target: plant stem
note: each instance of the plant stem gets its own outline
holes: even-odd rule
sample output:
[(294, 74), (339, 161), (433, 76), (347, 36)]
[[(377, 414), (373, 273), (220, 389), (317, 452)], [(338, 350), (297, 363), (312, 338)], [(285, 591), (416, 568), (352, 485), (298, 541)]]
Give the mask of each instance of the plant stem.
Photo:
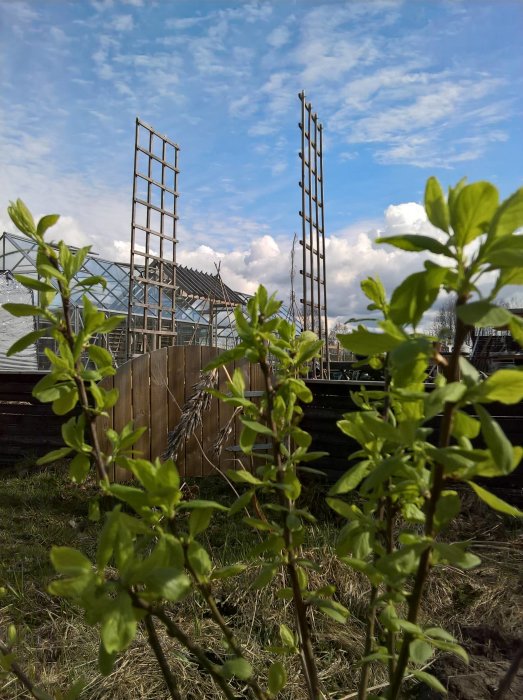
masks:
[[(431, 568), (431, 561), (432, 547), (429, 546), (422, 552), (416, 574), (412, 592), (409, 599), (409, 606), (407, 620), (412, 623), (416, 624), (425, 585)], [(436, 508), (444, 483), (444, 465), (435, 463), (432, 470), (432, 484), (426, 512), (425, 529), (425, 535), (430, 538), (435, 537), (434, 520)], [(470, 329), (457, 316), (454, 346), (445, 374), (447, 382), (459, 381), (459, 361), (462, 345)], [(409, 659), (409, 645), (413, 638), (412, 634), (406, 633), (404, 637), (388, 696), (389, 700), (397, 700), (403, 678)], [(455, 404), (447, 402), (444, 409), (440, 432), (439, 447), (445, 447), (449, 445)], [(466, 295), (459, 295), (456, 307), (466, 304), (467, 299)]]
[[(42, 696), (40, 690), (26, 674), (21, 668), (16, 661), (11, 661), (9, 667), (9, 671), (14, 674), (25, 689), (37, 700)], [(11, 649), (0, 640), (0, 652), (3, 655), (7, 655), (11, 653)]]
[(163, 650), (155, 628), (153, 619), (150, 613), (145, 616), (145, 624), (147, 631), (150, 645), (153, 650), (165, 680), (168, 689), (173, 700), (182, 700), (175, 677), (171, 671)]
[[(208, 607), (212, 617), (222, 631), (229, 646), (237, 657), (245, 658), (245, 654), (243, 648), (238, 642), (233, 632), (227, 623), (219, 610), (209, 584), (199, 582), (198, 578), (187, 557), (185, 559), (185, 565), (194, 580)], [(267, 700), (267, 695), (252, 677), (245, 681), (252, 691), (255, 697), (259, 700)]]
[[(79, 359), (75, 363), (75, 372), (73, 378), (79, 395), (81, 408), (89, 430), (93, 449), (92, 454), (94, 458), (96, 468), (100, 481), (109, 485), (109, 480), (95, 425), (96, 418), (89, 403), (86, 387), (81, 375), (82, 368)], [(71, 324), (70, 301), (70, 295), (69, 291), (59, 279), (58, 285), (62, 302), (62, 307), (64, 315), (65, 329), (62, 333), (67, 343), (72, 354), (74, 354), (75, 335)], [(55, 259), (51, 256), (47, 255), (48, 263), (60, 272), (59, 266)]]
[[(366, 631), (366, 635), (364, 651), (364, 657), (371, 655), (374, 638), (376, 611), (375, 607), (378, 590), (377, 586), (372, 586), (371, 591), (368, 608), (368, 617)], [(362, 663), (358, 693), (358, 700), (366, 700), (367, 696), (369, 676), (370, 664), (369, 660), (364, 660)]]
[[(288, 527), (285, 519), (283, 526), (285, 546), (288, 559), (286, 566), (290, 578), (293, 595), (295, 618), (298, 631), (300, 654), (303, 674), (307, 684), (308, 693), (311, 700), (317, 700), (321, 695), (320, 685), (308, 622), (306, 605), (303, 599), (296, 566), (294, 546), (292, 539), (292, 533)], [(259, 362), (264, 379), (267, 402), (268, 420), (274, 436), (278, 433), (273, 414), (275, 389), (272, 383), (270, 369), (265, 355), (260, 358)], [(272, 438), (274, 463), (277, 469), (277, 477), (280, 484), (284, 483), (284, 469), (281, 458), (281, 443), (277, 437)], [(281, 495), (282, 503), (288, 510), (292, 510), (293, 503), (282, 490)]]
[(235, 694), (216, 666), (207, 657), (204, 650), (192, 641), (178, 625), (172, 621), (162, 608), (157, 608), (142, 599), (134, 592), (128, 591), (132, 599), (134, 606), (145, 611), (150, 615), (160, 620), (165, 627), (169, 635), (177, 639), (196, 659), (200, 668), (206, 671), (210, 674), (222, 691), (227, 700), (235, 700)]

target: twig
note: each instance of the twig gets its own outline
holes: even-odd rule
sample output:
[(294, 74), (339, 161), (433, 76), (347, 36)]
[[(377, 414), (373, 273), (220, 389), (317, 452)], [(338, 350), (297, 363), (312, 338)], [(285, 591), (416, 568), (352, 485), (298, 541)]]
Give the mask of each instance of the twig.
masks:
[(170, 668), (161, 645), (161, 643), (157, 634), (151, 614), (147, 614), (145, 618), (145, 624), (147, 631), (150, 645), (154, 652), (171, 696), (175, 700), (182, 700), (176, 680)]
[(200, 668), (208, 672), (219, 686), (228, 700), (235, 700), (235, 694), (225, 679), (221, 674), (219, 668), (214, 665), (207, 657), (204, 650), (192, 641), (178, 625), (171, 620), (164, 610), (160, 608), (156, 608), (149, 603), (140, 598), (137, 594), (132, 591), (128, 591), (133, 601), (134, 606), (143, 610), (160, 620), (165, 627), (169, 635), (177, 639), (196, 659)]
[[(28, 692), (37, 700), (42, 696), (40, 690), (26, 674), (16, 661), (11, 661), (9, 667), (9, 671), (13, 673)], [(0, 640), (0, 651), (3, 655), (7, 655), (11, 653), (11, 649)]]
[(500, 684), (494, 696), (493, 700), (502, 700), (508, 691), (518, 671), (519, 666), (523, 659), (523, 640), (521, 640), (519, 648), (514, 658)]

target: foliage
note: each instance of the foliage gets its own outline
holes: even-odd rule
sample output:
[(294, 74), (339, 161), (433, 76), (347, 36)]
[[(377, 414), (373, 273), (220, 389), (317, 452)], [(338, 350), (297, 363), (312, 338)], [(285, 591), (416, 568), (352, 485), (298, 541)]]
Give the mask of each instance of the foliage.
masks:
[[(106, 318), (83, 296), (83, 331), (74, 335), (68, 314), (73, 287), (102, 283), (99, 278), (74, 281), (89, 248), (73, 253), (62, 243), (56, 249), (45, 242), (44, 233), (59, 217), (45, 216), (37, 225), (20, 199), (8, 209), (14, 223), (38, 244), (38, 280), (18, 275), (17, 280), (39, 292), (39, 305), (5, 304), (13, 315), (40, 315), (48, 321), (59, 352), (46, 351), (53, 370), (35, 387), (35, 395), (63, 416), (79, 405), (82, 412), (67, 419), (62, 430), (65, 446), (41, 459), (40, 464), (69, 456), (72, 481), (83, 482), (94, 463), (101, 491), (119, 502), (105, 518), (94, 559), (71, 547), (53, 547), (50, 558), (59, 576), (50, 586), (51, 593), (71, 599), (84, 610), (86, 621), (100, 630), (99, 667), (107, 675), (143, 625), (172, 699), (182, 697), (156, 631), (159, 624), (185, 648), (228, 698), (236, 697), (235, 684), (240, 680), (252, 698), (275, 698), (287, 682), (282, 656), (298, 654), (308, 698), (325, 697), (308, 618), (315, 609), (344, 625), (350, 612), (337, 601), (333, 585), (316, 589), (308, 576), (316, 565), (302, 553), (313, 517), (301, 503), (301, 472), (315, 472), (307, 464), (319, 455), (309, 451), (311, 437), (299, 427), (303, 402), (311, 401), (311, 393), (300, 377), (322, 346), (310, 331), (297, 336), (294, 326), (276, 315), (281, 304), (261, 286), (248, 303), (246, 316), (239, 308), (235, 313), (240, 345), (216, 358), (207, 371), (241, 358), (261, 366), (266, 389), (258, 403), (246, 397), (242, 370), (235, 370), (225, 394), (213, 391), (223, 402), (242, 408), (240, 445), (255, 467), (230, 473), (229, 477), (246, 488), (230, 508), (209, 500), (184, 501), (179, 475), (172, 461), (150, 463), (132, 452), (142, 432), (129, 425), (119, 434), (109, 429), (110, 454), (101, 452), (94, 424), (117, 400), (117, 392), (101, 390), (97, 381), (114, 372), (108, 352), (92, 344), (93, 335), (110, 331), (117, 321)], [(460, 510), (460, 499), (452, 483), (465, 480), (489, 506), (509, 515), (522, 514), (474, 482), (475, 478), (507, 474), (519, 464), (523, 450), (512, 446), (484, 406), (492, 401), (513, 403), (523, 398), (523, 373), (501, 369), (485, 381), (459, 354), (470, 327), (485, 325), (507, 325), (520, 343), (523, 337), (522, 321), (493, 302), (500, 289), (519, 280), (523, 251), (523, 236), (513, 234), (522, 222), (523, 189), (498, 206), (497, 190), (488, 183), (458, 184), (445, 199), (436, 179), (428, 180), (424, 203), (431, 222), (442, 230), (442, 240), (423, 236), (395, 236), (383, 241), (409, 251), (428, 251), (445, 258), (448, 265), (427, 261), (424, 270), (405, 279), (388, 299), (379, 279), (367, 279), (362, 285), (370, 310), (381, 313), (379, 334), (364, 327), (338, 337), (345, 349), (367, 357), (372, 367), (384, 366), (386, 378), (383, 390), (353, 393), (358, 410), (345, 415), (338, 427), (360, 446), (349, 469), (332, 488), (327, 502), (346, 522), (339, 534), (336, 553), (344, 564), (363, 573), (370, 582), (367, 635), (358, 697), (372, 698), (367, 686), (370, 663), (385, 663), (391, 681), (384, 697), (396, 699), (406, 672), (440, 691), (439, 681), (421, 668), (437, 648), (467, 657), (454, 638), (442, 628), (419, 625), (418, 612), (430, 569), (446, 563), (467, 570), (480, 561), (461, 543), (442, 543), (438, 538)], [(248, 567), (258, 568), (252, 587), (262, 589), (283, 573), (279, 598), (294, 609), (294, 629), (282, 624), (270, 648), (275, 659), (268, 669), (253, 669), (237, 634), (222, 615), (213, 592), (216, 580), (240, 575)], [(214, 513), (225, 510), (231, 518), (247, 511), (243, 524), (258, 533), (259, 541), (247, 560), (216, 568), (203, 541)], [(416, 331), (425, 312), (433, 305), (441, 289), (457, 295), (454, 350), (448, 363), (437, 353), (433, 340)], [(187, 633), (177, 622), (176, 609), (191, 592), (198, 594), (223, 636), (225, 660)], [(3, 669), (14, 674), (36, 698), (48, 697), (21, 671), (12, 653), (16, 631), (1, 647)], [(110, 484), (107, 468), (114, 463), (135, 476), (135, 485)], [(489, 294), (481, 296), (478, 281), (485, 272), (497, 273)], [(432, 392), (424, 381), (433, 361), (442, 367)], [(431, 419), (442, 413), (438, 444), (430, 443)], [(36, 340), (34, 332), (17, 341), (9, 352), (19, 351)], [(62, 303), (61, 312), (51, 312), (50, 305), (58, 294)], [(82, 684), (76, 683), (64, 697), (78, 697)], [(480, 432), (485, 446), (480, 449), (471, 442)], [(345, 496), (357, 489), (362, 499), (357, 502)], [(259, 439), (269, 443), (269, 451), (259, 450)], [(95, 369), (86, 367), (86, 355)]]

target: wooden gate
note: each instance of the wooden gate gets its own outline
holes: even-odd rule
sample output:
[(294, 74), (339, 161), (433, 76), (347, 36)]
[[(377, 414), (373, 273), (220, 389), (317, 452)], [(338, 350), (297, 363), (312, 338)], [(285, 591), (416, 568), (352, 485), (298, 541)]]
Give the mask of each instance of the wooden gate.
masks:
[[(110, 451), (105, 432), (109, 427), (119, 431), (131, 420), (136, 428), (144, 426), (148, 429), (136, 444), (136, 452), (145, 458), (154, 460), (166, 450), (168, 432), (172, 431), (179, 422), (183, 407), (194, 392), (194, 386), (200, 379), (200, 371), (221, 351), (215, 348), (200, 346), (172, 346), (139, 356), (120, 366), (114, 376), (104, 379), (102, 386), (106, 388), (116, 387), (119, 391), (119, 400), (107, 417), (98, 421), (98, 432), (103, 451)], [(176, 462), (181, 475), (195, 477), (213, 473), (218, 468), (223, 471), (237, 466), (241, 452), (229, 449), (239, 443), (240, 422), (235, 421), (224, 448), (218, 458), (213, 454), (213, 446), (221, 429), (229, 422), (234, 409), (213, 397), (209, 410), (204, 413), (194, 435), (181, 446)], [(241, 367), (244, 374), (247, 390), (255, 391), (261, 389), (262, 376), (259, 368), (240, 361), (226, 366), (231, 375), (236, 366)], [(116, 480), (123, 480), (130, 475), (124, 470), (118, 469), (110, 476)], [(224, 369), (219, 369), (219, 388), (224, 391), (227, 379)]]

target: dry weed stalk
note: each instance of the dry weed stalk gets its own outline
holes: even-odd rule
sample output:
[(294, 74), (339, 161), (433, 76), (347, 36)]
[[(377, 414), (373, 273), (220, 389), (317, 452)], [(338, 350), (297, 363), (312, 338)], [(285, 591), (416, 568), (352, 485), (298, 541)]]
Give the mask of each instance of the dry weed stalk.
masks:
[(169, 433), (166, 450), (162, 455), (162, 459), (176, 459), (178, 452), (183, 441), (191, 436), (202, 422), (203, 414), (210, 409), (212, 397), (208, 390), (217, 388), (218, 382), (218, 370), (216, 369), (207, 372), (201, 372), (199, 381), (193, 386), (194, 392), (183, 407), (180, 420), (174, 430)]

